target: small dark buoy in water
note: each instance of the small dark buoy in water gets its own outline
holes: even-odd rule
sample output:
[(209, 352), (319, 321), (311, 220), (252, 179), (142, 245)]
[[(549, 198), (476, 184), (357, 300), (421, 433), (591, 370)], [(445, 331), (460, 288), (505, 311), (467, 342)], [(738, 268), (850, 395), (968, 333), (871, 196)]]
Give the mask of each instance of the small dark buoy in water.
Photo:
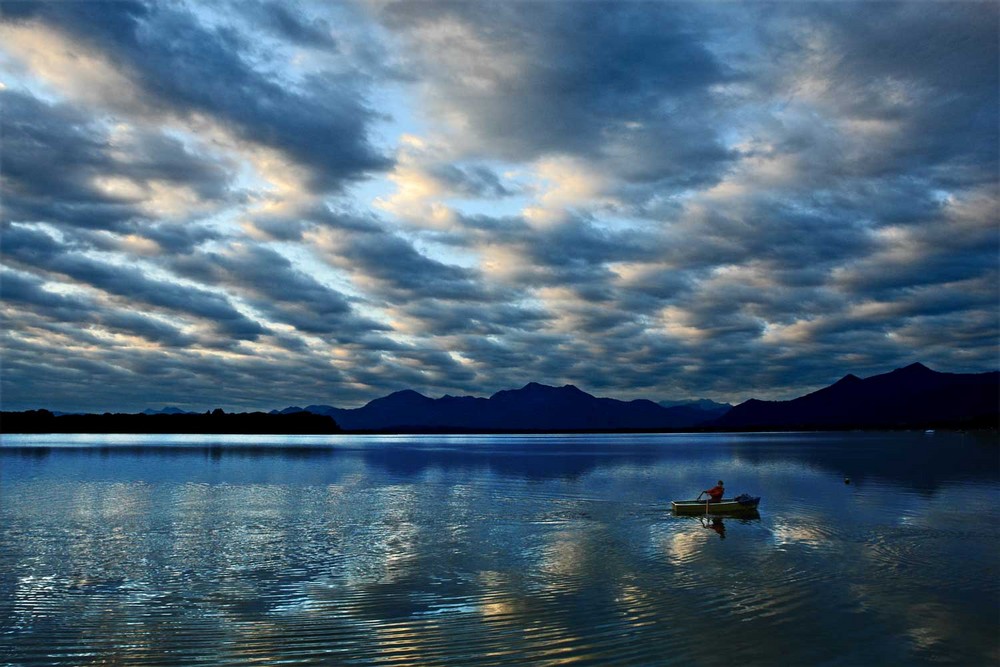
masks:
[(851, 482), (850, 478), (849, 477), (845, 477), (844, 479), (844, 483), (846, 484), (850, 484)]

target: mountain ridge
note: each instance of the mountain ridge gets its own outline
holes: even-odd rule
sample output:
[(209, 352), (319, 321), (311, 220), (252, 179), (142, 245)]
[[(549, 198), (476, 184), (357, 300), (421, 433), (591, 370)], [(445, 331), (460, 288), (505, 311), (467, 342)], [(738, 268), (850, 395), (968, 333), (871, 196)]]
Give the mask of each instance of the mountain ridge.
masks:
[(968, 374), (937, 372), (918, 362), (892, 371), (862, 379), (850, 373), (833, 384), (797, 398), (785, 401), (765, 401), (751, 399), (734, 407), (708, 426), (723, 430), (769, 430), (873, 428), (996, 427), (1000, 416), (1000, 371)]
[(328, 405), (310, 405), (304, 408), (293, 407), (272, 411), (279, 415), (302, 410), (333, 417), (343, 429), (368, 431), (445, 430), (557, 431), (562, 430), (646, 430), (691, 428), (718, 416), (727, 407), (714, 409), (690, 404), (665, 407), (647, 399), (625, 400), (596, 397), (570, 384), (559, 387), (530, 382), (522, 387), (497, 391), (488, 398), (444, 395), (436, 400), (413, 390), (401, 390), (373, 400), (358, 408), (340, 408)]
[(397, 391), (356, 408), (339, 408), (325, 404), (274, 411), (284, 413), (303, 410), (333, 417), (345, 430), (393, 432), (418, 431), (494, 431), (767, 430), (883, 428), (978, 427), (995, 428), (1000, 418), (1000, 371), (969, 374), (936, 372), (919, 362), (863, 379), (849, 372), (831, 385), (787, 401), (769, 401), (752, 398), (735, 407), (702, 399), (659, 403), (646, 399), (625, 400), (596, 397), (570, 384), (559, 387), (530, 382), (519, 388), (499, 390), (487, 398), (445, 395), (435, 399), (411, 390)]

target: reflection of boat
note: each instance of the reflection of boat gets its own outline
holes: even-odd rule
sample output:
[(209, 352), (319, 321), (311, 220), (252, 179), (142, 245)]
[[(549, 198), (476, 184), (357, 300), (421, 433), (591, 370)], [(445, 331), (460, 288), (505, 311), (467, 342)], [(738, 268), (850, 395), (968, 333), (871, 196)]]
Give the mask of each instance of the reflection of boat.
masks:
[(723, 519), (718, 516), (710, 517), (704, 516), (700, 516), (698, 520), (699, 520), (704, 528), (714, 530), (719, 535), (720, 539), (725, 539), (726, 528)]
[(732, 515), (756, 513), (761, 497), (751, 497), (745, 494), (735, 498), (712, 501), (693, 500), (679, 501), (671, 501), (674, 513), (691, 515), (700, 514), (728, 514)]

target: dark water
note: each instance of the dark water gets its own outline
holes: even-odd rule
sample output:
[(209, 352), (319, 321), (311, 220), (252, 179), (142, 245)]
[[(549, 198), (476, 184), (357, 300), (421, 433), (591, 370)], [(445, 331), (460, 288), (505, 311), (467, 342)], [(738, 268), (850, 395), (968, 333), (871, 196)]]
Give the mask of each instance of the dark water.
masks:
[[(1000, 456), (995, 436), (940, 434), (859, 434), (409, 437), (5, 436), (0, 447), (0, 664), (421, 664), (847, 665), (1000, 662)], [(759, 519), (672, 517), (668, 500), (692, 497), (721, 477), (731, 492), (763, 495)]]

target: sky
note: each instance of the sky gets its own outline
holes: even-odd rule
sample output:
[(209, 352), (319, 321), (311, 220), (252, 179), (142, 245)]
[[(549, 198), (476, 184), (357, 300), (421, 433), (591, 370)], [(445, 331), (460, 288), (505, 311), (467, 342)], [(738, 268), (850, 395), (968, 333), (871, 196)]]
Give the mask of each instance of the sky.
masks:
[(850, 372), (864, 377), (920, 361), (939, 371), (978, 372), (1000, 368), (1000, 93), (1000, 9), (993, 2), (615, 2), (238, 2), (1, 2), (0, 7), (0, 183), (2, 187), (0, 400), (4, 409), (132, 410), (169, 405), (190, 409), (268, 409), (319, 403), (350, 407), (406, 387), (426, 395), (484, 395), (536, 381), (621, 398), (787, 399), (824, 386)]

